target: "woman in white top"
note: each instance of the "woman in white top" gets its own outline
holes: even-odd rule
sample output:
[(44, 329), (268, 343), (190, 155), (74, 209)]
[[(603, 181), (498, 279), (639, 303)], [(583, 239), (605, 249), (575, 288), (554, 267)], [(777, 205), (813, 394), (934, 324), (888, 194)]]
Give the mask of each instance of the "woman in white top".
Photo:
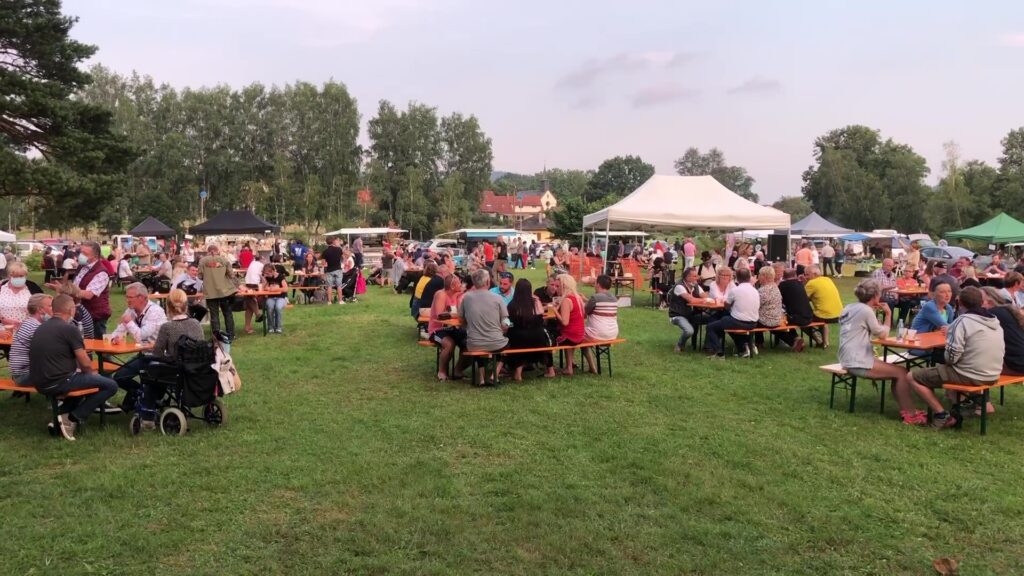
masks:
[(15, 261), (10, 263), (6, 269), (9, 280), (0, 288), (0, 317), (4, 326), (13, 331), (17, 329), (21, 322), (29, 316), (27, 306), (31, 294), (27, 286), (27, 268), (23, 263)]
[(723, 267), (718, 270), (715, 282), (709, 287), (709, 296), (720, 303), (724, 303), (734, 287), (733, 280), (733, 270), (727, 267)]

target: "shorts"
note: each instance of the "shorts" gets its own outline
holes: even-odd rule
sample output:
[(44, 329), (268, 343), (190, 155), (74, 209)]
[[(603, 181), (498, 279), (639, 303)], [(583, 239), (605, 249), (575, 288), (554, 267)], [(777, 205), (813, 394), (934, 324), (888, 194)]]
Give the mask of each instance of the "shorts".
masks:
[(947, 383), (951, 383), (978, 386), (988, 385), (993, 383), (994, 381), (985, 382), (964, 376), (951, 367), (943, 364), (940, 364), (933, 367), (914, 369), (911, 373), (915, 381), (919, 384), (928, 388), (934, 389), (938, 389)]
[(870, 368), (845, 368), (848, 374), (858, 377), (863, 378), (867, 378), (871, 370)]
[(839, 317), (829, 318), (823, 318), (816, 315), (812, 318), (814, 322), (819, 322), (827, 324), (839, 324)]
[(335, 287), (341, 289), (344, 285), (344, 274), (341, 269), (325, 273), (325, 284), (328, 288)]
[(466, 330), (458, 327), (446, 327), (437, 330), (430, 335), (430, 340), (435, 343), (440, 345), (445, 338), (451, 338), (457, 347), (464, 348), (467, 335)]

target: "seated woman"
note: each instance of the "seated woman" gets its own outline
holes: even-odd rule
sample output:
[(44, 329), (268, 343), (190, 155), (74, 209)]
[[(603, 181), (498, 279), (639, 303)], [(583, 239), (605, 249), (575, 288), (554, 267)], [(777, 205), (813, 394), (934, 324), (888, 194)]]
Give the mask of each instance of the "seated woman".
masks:
[[(732, 268), (723, 266), (718, 269), (715, 281), (711, 283), (708, 289), (709, 297), (713, 299), (719, 304), (724, 304), (735, 286), (733, 282), (734, 273)], [(728, 314), (728, 312), (721, 310), (710, 312), (710, 321), (718, 320)]]
[[(577, 292), (575, 279), (570, 274), (558, 274), (560, 304), (556, 309), (556, 313), (560, 326), (560, 333), (556, 340), (557, 344), (568, 346), (577, 346), (585, 340), (584, 302)], [(572, 376), (575, 371), (571, 359), (563, 373), (568, 376)], [(596, 369), (592, 364), (589, 371), (596, 374)]]
[[(521, 278), (516, 283), (512, 300), (507, 307), (509, 320), (511, 324), (507, 332), (508, 342), (507, 349), (524, 349), (548, 347), (552, 345), (551, 337), (545, 329), (543, 316), (544, 308), (539, 299), (533, 292), (531, 283), (526, 278)], [(514, 381), (521, 381), (524, 366), (542, 361), (546, 367), (544, 376), (549, 378), (555, 376), (552, 352), (532, 354), (513, 354), (505, 356), (505, 361), (512, 367)]]
[(963, 266), (962, 273), (962, 277), (960, 281), (961, 288), (972, 286), (977, 288), (981, 288), (981, 284), (977, 277), (976, 268), (972, 265)]
[[(920, 311), (914, 319), (910, 327), (919, 334), (945, 330), (954, 318), (954, 310), (951, 304), (952, 298), (952, 287), (947, 283), (941, 282), (935, 285), (933, 292), (933, 299), (924, 303)], [(944, 349), (937, 349), (931, 354), (935, 363), (944, 363)], [(925, 356), (927, 352), (917, 350), (910, 352), (916, 356)]]
[(32, 293), (28, 286), (27, 275), (27, 267), (21, 262), (14, 261), (8, 264), (6, 271), (9, 279), (0, 287), (0, 319), (6, 329), (12, 333), (16, 331), (21, 322), (28, 318), (28, 302)]
[[(919, 296), (900, 296), (897, 303), (898, 315), (898, 319), (907, 322), (912, 309), (919, 304), (920, 300)], [(919, 288), (920, 285), (915, 277), (916, 270), (907, 265), (903, 271), (903, 275), (896, 280), (897, 290), (909, 290)]]
[[(187, 314), (188, 298), (184, 291), (174, 288), (169, 294), (166, 304), (170, 320), (160, 326), (151, 354), (148, 359), (172, 365), (177, 363), (177, 347), (179, 339), (183, 336), (201, 342), (204, 338), (203, 329), (199, 322)], [(144, 385), (141, 416), (143, 429), (155, 429), (156, 403), (165, 393), (165, 386), (157, 382), (146, 378)]]
[[(859, 283), (855, 290), (857, 303), (846, 305), (839, 317), (840, 329), (839, 360), (842, 367), (850, 374), (859, 377), (889, 380), (895, 380), (892, 389), (900, 408), (900, 415), (904, 423), (910, 425), (923, 425), (927, 423), (926, 412), (915, 410), (910, 390), (907, 370), (902, 367), (887, 363), (875, 357), (872, 338), (885, 336), (889, 334), (892, 318), (892, 312), (888, 305), (881, 301), (881, 289), (877, 281), (870, 278)], [(880, 324), (876, 316), (877, 311), (884, 311), (884, 321)]]
[(276, 263), (265, 266), (262, 272), (266, 290), (281, 290), (280, 294), (275, 296), (268, 296), (265, 301), (267, 329), (269, 333), (283, 334), (283, 311), (288, 302), (286, 294), (288, 286), (286, 279), (287, 271), (279, 262), (280, 256), (274, 256)]
[(991, 288), (984, 288), (985, 300), (984, 306), (998, 319), (1004, 335), (1004, 359), (1003, 374), (1020, 376), (1024, 374), (1024, 312), (1010, 302), (1001, 299), (1001, 294), (995, 294), (990, 293)]
[(443, 322), (446, 318), (450, 318), (457, 310), (464, 294), (462, 281), (455, 273), (444, 278), (444, 289), (437, 291), (433, 296), (427, 330), (430, 340), (441, 347), (437, 377), (439, 381), (445, 381), (451, 379), (457, 380), (462, 378), (462, 374), (457, 365), (455, 373), (449, 376), (447, 370), (451, 357), (456, 347), (460, 349), (464, 348), (466, 339), (466, 332), (464, 328), (453, 326), (446, 326)]
[[(771, 266), (763, 266), (758, 274), (758, 292), (760, 303), (758, 322), (758, 327), (776, 328), (782, 325), (785, 318), (782, 295), (776, 282), (775, 271)], [(799, 345), (797, 345), (797, 334), (791, 330), (776, 332), (777, 338), (785, 343), (794, 351), (799, 352), (803, 350), (803, 340), (799, 339)], [(764, 333), (758, 332), (755, 336), (755, 346), (762, 347), (764, 343)]]

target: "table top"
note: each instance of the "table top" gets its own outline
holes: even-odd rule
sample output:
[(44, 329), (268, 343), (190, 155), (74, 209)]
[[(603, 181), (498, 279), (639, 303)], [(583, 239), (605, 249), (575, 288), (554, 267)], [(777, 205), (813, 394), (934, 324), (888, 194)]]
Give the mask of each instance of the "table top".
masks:
[[(169, 293), (154, 293), (149, 295), (152, 299), (161, 300), (165, 299), (169, 297)], [(186, 295), (188, 299), (203, 299), (203, 293), (197, 293), (195, 294)]]
[[(439, 323), (445, 326), (459, 327), (463, 325), (462, 319), (456, 315), (452, 315), (449, 319), (443, 320), (438, 320)], [(556, 318), (555, 310), (551, 308), (546, 308), (543, 317), (546, 320), (552, 320)], [(429, 315), (422, 315), (417, 318), (418, 323), (428, 323), (430, 319)]]
[(308, 273), (303, 271), (297, 271), (293, 273), (296, 276), (306, 276), (313, 277), (322, 276), (325, 275), (321, 272)]
[(282, 289), (264, 290), (244, 290), (240, 289), (237, 293), (238, 296), (248, 297), (267, 296), (278, 296), (286, 294), (288, 292)]
[(916, 335), (915, 341), (898, 341), (895, 336), (889, 336), (872, 340), (872, 344), (884, 346), (890, 348), (901, 348), (911, 350), (930, 350), (940, 348), (944, 348), (946, 343), (946, 335), (940, 331), (936, 331)]
[(709, 302), (705, 299), (698, 302), (689, 303), (689, 307), (696, 308), (715, 310), (725, 309), (724, 303), (720, 303), (716, 301)]
[(927, 295), (928, 291), (926, 288), (920, 287), (919, 288), (903, 289), (896, 289), (895, 293), (900, 296), (910, 296)]
[(100, 339), (84, 339), (86, 351), (113, 355), (134, 353), (144, 350), (148, 350), (152, 348), (152, 343), (145, 344), (120, 342), (116, 344)]

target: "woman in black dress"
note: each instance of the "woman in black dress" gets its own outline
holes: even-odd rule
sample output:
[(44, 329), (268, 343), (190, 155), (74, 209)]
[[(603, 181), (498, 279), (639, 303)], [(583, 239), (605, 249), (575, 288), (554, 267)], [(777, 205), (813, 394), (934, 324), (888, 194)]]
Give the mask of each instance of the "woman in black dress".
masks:
[[(531, 283), (526, 279), (519, 279), (515, 286), (513, 297), (507, 308), (511, 326), (508, 330), (508, 349), (523, 349), (547, 347), (552, 345), (551, 337), (545, 329), (543, 315), (545, 309), (533, 292)], [(548, 352), (533, 354), (506, 354), (506, 360), (513, 369), (514, 381), (521, 381), (523, 368), (527, 364), (543, 361), (546, 367), (545, 377), (555, 377), (552, 354)]]

